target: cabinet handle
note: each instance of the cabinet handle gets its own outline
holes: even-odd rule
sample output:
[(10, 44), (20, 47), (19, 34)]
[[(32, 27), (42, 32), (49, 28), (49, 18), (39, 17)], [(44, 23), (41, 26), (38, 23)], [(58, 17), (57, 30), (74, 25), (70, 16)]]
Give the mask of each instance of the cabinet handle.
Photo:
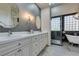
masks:
[(37, 39), (36, 37), (35, 39)]
[(37, 46), (37, 44), (34, 45)]
[(20, 52), (22, 50), (20, 49), (16, 52)]
[(37, 54), (37, 52), (34, 53)]
[(21, 43), (18, 43), (18, 45), (21, 45)]

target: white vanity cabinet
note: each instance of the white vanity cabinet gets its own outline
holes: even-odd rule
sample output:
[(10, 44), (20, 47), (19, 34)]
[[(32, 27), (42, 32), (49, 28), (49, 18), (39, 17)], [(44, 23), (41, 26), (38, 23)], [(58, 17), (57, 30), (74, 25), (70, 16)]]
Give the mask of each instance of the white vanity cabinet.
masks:
[(4, 55), (5, 56), (21, 56), (23, 52), (22, 51), (21, 49), (17, 49), (13, 51), (11, 51), (11, 52)]
[(39, 40), (40, 42), (39, 37), (41, 36), (35, 35), (37, 36), (33, 36), (31, 40), (31, 44), (30, 49), (31, 47), (30, 52), (31, 57), (32, 56), (35, 56), (39, 54), (40, 50), (40, 44)]
[(23, 38), (25, 39), (16, 40), (18, 41), (9, 42), (5, 44), (0, 45), (0, 55), (5, 56), (25, 56), (29, 55), (29, 48), (30, 38)]
[(4, 4), (0, 4), (0, 25), (6, 28), (11, 28), (15, 27), (18, 23), (19, 19), (19, 10), (16, 4), (11, 4), (5, 3), (7, 4), (2, 3)]
[(28, 46), (24, 46), (22, 47), (21, 47), (12, 51), (9, 53), (5, 54), (5, 56), (29, 56), (29, 47)]
[(41, 34), (31, 37), (32, 38), (31, 43), (30, 55), (33, 56), (35, 56), (39, 54), (44, 48), (47, 44), (48, 36), (48, 34), (46, 33), (42, 33), (44, 34)]
[(17, 41), (15, 42), (11, 42), (3, 44), (0, 44), (0, 55), (4, 55), (10, 52), (11, 51), (12, 51), (16, 49), (20, 46), (18, 42)]
[(0, 55), (3, 56), (35, 56), (39, 55), (39, 54), (44, 48), (47, 44), (48, 38), (48, 33), (39, 33), (41, 34), (32, 35), (28, 37), (27, 36), (23, 38), (9, 42), (8, 42), (4, 44), (0, 44)]

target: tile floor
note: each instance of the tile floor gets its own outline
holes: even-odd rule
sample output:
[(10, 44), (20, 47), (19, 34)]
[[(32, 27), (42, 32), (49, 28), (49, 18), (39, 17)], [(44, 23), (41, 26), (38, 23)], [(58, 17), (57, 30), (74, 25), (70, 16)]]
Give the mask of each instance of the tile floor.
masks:
[[(52, 45), (47, 47), (44, 49), (45, 50), (41, 52), (40, 55), (41, 56), (79, 56), (79, 52), (79, 48), (75, 48), (75, 49), (71, 47), (63, 46)], [(73, 51), (76, 49), (78, 50), (78, 53), (77, 51)], [(73, 49), (73, 50), (72, 50), (72, 49)]]

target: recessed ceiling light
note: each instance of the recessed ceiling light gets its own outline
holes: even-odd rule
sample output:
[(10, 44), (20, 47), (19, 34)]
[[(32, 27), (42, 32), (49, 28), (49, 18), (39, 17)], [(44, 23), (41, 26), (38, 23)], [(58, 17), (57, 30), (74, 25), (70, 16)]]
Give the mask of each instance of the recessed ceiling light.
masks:
[(49, 3), (49, 6), (51, 6), (51, 3)]

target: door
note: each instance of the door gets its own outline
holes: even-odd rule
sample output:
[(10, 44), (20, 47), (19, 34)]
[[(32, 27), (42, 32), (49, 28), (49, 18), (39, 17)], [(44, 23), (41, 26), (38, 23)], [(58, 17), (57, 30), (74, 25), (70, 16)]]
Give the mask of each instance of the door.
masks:
[(61, 27), (62, 24), (61, 17), (55, 17), (51, 19), (51, 40), (52, 38), (51, 42), (52, 44), (56, 44), (61, 45), (62, 33), (62, 25)]

